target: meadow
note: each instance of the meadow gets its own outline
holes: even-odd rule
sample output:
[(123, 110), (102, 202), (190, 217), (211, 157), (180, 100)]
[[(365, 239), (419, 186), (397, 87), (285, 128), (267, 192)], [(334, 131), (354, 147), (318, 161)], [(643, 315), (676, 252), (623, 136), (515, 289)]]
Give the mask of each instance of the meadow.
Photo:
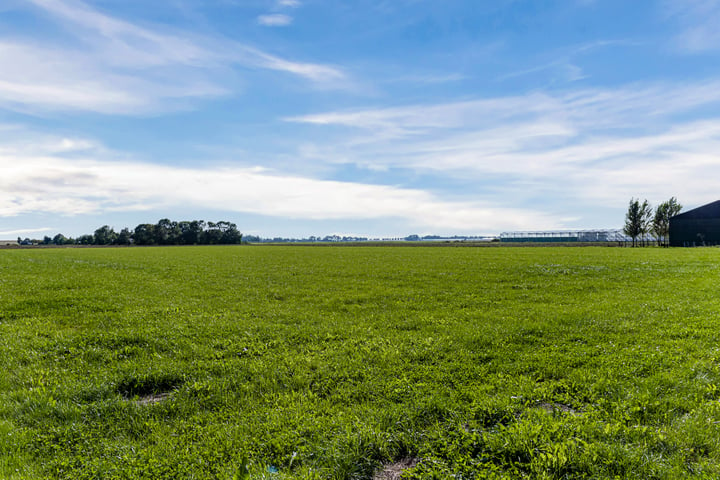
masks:
[(720, 478), (720, 254), (719, 249), (355, 247), (235, 246), (227, 247), (172, 247), (29, 249), (0, 250), (0, 479), (390, 479), (390, 471), (405, 470), (405, 479), (554, 478)]

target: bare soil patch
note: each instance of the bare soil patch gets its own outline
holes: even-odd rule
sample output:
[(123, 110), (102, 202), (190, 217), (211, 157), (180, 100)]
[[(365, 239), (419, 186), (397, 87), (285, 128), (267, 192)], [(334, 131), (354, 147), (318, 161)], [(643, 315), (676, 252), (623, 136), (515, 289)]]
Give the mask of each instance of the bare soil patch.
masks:
[(150, 405), (159, 403), (169, 398), (170, 393), (161, 393), (159, 394), (148, 395), (139, 398), (134, 402), (138, 405)]
[(409, 469), (414, 467), (419, 463), (419, 459), (415, 458), (407, 458), (394, 463), (385, 465), (383, 468), (374, 475), (373, 480), (399, 480), (404, 472)]

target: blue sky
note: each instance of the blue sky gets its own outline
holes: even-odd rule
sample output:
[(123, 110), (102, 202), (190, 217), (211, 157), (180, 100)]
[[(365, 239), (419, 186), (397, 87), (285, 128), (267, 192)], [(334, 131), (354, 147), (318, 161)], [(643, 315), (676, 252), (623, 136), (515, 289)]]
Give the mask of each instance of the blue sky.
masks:
[(688, 208), (718, 199), (716, 180), (720, 172), (720, 0), (354, 0), (3, 0), (0, 4), (0, 238), (89, 233), (105, 223), (119, 229), (164, 218), (234, 221), (242, 232), (262, 236), (456, 234), (495, 234), (510, 230), (619, 228), (630, 197), (646, 198), (654, 205), (674, 195)]

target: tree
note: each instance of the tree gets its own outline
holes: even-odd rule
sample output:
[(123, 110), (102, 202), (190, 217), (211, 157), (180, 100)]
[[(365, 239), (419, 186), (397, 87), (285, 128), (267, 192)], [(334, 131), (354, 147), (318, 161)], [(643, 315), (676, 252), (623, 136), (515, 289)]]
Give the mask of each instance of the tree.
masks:
[(179, 237), (179, 230), (176, 223), (166, 218), (157, 221), (159, 222), (154, 226), (155, 242), (160, 245), (174, 244), (175, 234), (176, 229)]
[(133, 238), (136, 245), (151, 245), (155, 243), (155, 225), (151, 224), (139, 224), (134, 230)]
[(669, 200), (664, 202), (657, 206), (652, 224), (652, 230), (655, 234), (657, 236), (658, 246), (665, 244), (667, 244), (669, 233), (670, 219), (680, 213), (683, 207), (677, 201), (676, 197), (671, 197)]
[(94, 240), (93, 235), (85, 234), (77, 238), (77, 243), (81, 245), (92, 245)]
[(120, 232), (117, 237), (116, 243), (119, 245), (129, 245), (131, 242), (132, 238), (132, 234), (128, 228), (123, 228)]
[(647, 236), (651, 232), (652, 228), (653, 211), (651, 206), (646, 199), (641, 206), (641, 229), (640, 227), (641, 235), (642, 245), (647, 246), (649, 242)]
[(53, 244), (58, 245), (64, 245), (68, 243), (68, 239), (62, 234), (60, 233), (53, 237), (52, 242)]
[(83, 235), (75, 240), (71, 238), (65, 239), (61, 234), (54, 239), (45, 238), (45, 243), (68, 243), (104, 245), (128, 245), (132, 243), (136, 245), (181, 245), (204, 244), (242, 244), (243, 236), (234, 223), (227, 221), (220, 221), (216, 223), (199, 220), (177, 222), (165, 218), (160, 220), (155, 224), (138, 224), (133, 231), (124, 227), (118, 234), (109, 226), (105, 225), (95, 230), (94, 235)]
[(201, 243), (202, 236), (205, 226), (205, 222), (202, 220), (194, 220), (192, 221), (182, 221), (178, 223), (178, 226), (182, 240), (182, 244), (188, 245), (192, 245)]
[(641, 204), (638, 199), (631, 198), (626, 215), (625, 225), (623, 229), (624, 233), (632, 238), (633, 243), (633, 247), (637, 245), (637, 239), (639, 236), (642, 240), (650, 228), (650, 222), (652, 218), (652, 210), (646, 199)]
[(95, 230), (93, 237), (93, 243), (96, 245), (111, 245), (116, 242), (117, 238), (117, 234), (109, 225), (105, 225)]
[(211, 245), (221, 243), (222, 235), (222, 231), (215, 222), (207, 222), (207, 229), (204, 233), (203, 238), (203, 243)]
[(220, 241), (220, 243), (225, 244), (240, 244), (242, 240), (242, 234), (238, 230), (236, 224), (229, 222), (225, 221), (221, 221), (215, 225), (221, 230), (222, 234)]

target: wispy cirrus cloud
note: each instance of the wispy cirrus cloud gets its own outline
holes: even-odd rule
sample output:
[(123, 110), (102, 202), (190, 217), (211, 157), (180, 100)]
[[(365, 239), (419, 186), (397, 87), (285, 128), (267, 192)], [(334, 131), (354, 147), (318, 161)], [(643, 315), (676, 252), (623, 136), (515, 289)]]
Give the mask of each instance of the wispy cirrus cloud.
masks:
[(14, 66), (0, 71), (0, 106), (17, 110), (81, 110), (105, 113), (141, 113), (167, 107), (167, 102), (190, 98), (214, 97), (229, 94), (228, 89), (206, 77), (180, 67), (171, 68), (176, 72), (181, 70), (188, 74), (169, 79), (170, 70), (163, 69), (139, 75), (133, 72), (121, 69), (107, 68), (81, 52), (47, 46), (39, 46), (18, 42), (0, 41), (0, 64)]
[(521, 95), (475, 99), (443, 103), (419, 104), (393, 107), (326, 112), (299, 116), (287, 117), (285, 121), (322, 125), (340, 126), (370, 131), (374, 133), (391, 130), (407, 135), (425, 134), (430, 129), (435, 130), (470, 129), (480, 127), (490, 127), (513, 122), (526, 122), (530, 119), (543, 123), (549, 118), (561, 118), (569, 124), (593, 130), (633, 126), (650, 126), (667, 121), (669, 116), (720, 103), (720, 79), (711, 78), (690, 83), (637, 83), (615, 88), (591, 88), (568, 90), (553, 93), (533, 92)]
[[(259, 167), (230, 167), (196, 168), (151, 164), (138, 161), (118, 161), (102, 146), (88, 140), (47, 136), (25, 131), (15, 131), (13, 135), (28, 138), (24, 142), (4, 141), (5, 148), (0, 153), (3, 174), (0, 178), (0, 218), (41, 212), (62, 215), (78, 215), (178, 208), (222, 209), (228, 211), (294, 219), (317, 220), (349, 220), (394, 219), (419, 228), (438, 228), (447, 231), (473, 231), (486, 234), (499, 226), (507, 229), (558, 224), (543, 212), (498, 206), (486, 202), (445, 200), (425, 190), (356, 182), (327, 180), (289, 175)], [(23, 148), (31, 141), (36, 147), (29, 152)]]
[(181, 106), (187, 101), (236, 93), (238, 72), (230, 73), (236, 67), (272, 70), (297, 76), (317, 84), (336, 84), (346, 78), (343, 71), (334, 66), (290, 60), (233, 40), (158, 27), (149, 29), (103, 13), (78, 0), (28, 0), (26, 7), (36, 14), (41, 14), (53, 24), (61, 28), (62, 33), (51, 36), (37, 35), (32, 38), (7, 34), (0, 36), (0, 64), (14, 66), (0, 71), (0, 105), (10, 109), (43, 110), (83, 110), (104, 113), (140, 113)]
[(286, 26), (290, 25), (293, 21), (293, 17), (283, 14), (268, 14), (264, 15), (261, 15), (257, 17), (258, 24), (271, 27)]
[[(259, 15), (256, 20), (259, 25), (270, 27), (283, 27), (291, 25), (295, 21), (293, 17), (284, 13), (269, 13), (267, 14)], [(301, 2), (298, 0), (278, 0), (274, 10), (280, 10), (280, 11), (297, 8), (301, 6)]]
[(315, 157), (382, 171), (399, 170), (466, 179), (475, 179), (484, 186), (476, 191), (478, 198), (504, 196), (512, 205), (518, 197), (526, 198), (522, 185), (529, 185), (537, 198), (554, 198), (555, 208), (562, 208), (562, 198), (596, 205), (623, 202), (631, 196), (642, 195), (658, 199), (672, 195), (699, 202), (716, 199), (715, 187), (706, 180), (720, 174), (720, 117), (714, 113), (720, 101), (720, 81), (711, 79), (690, 84), (655, 83), (634, 84), (613, 89), (580, 89), (551, 94), (530, 93), (526, 95), (353, 111), (328, 112), (289, 118), (285, 120), (316, 125), (320, 135), (335, 141), (316, 142), (324, 147), (315, 151)]
[(46, 227), (42, 227), (44, 228), (23, 229), (0, 231), (0, 236), (26, 235), (47, 232), (52, 231), (52, 228)]
[(679, 25), (681, 32), (673, 38), (674, 46), (679, 50), (691, 53), (699, 53), (720, 50), (720, 12), (720, 0), (666, 0), (663, 5), (667, 17)]
[[(716, 199), (716, 186), (706, 179), (720, 177), (720, 119), (710, 107), (720, 103), (718, 82), (710, 80), (689, 84), (637, 84), (615, 89), (590, 89), (425, 105), (316, 114), (288, 119), (318, 127), (311, 161), (339, 166), (349, 163), (362, 167), (478, 182), (472, 194), (454, 195), (430, 188), (405, 187), (367, 182), (313, 178), (255, 166), (178, 167), (123, 160), (93, 140), (34, 134), (16, 125), (0, 126), (0, 164), (4, 165), (0, 186), (0, 218), (42, 211), (65, 215), (76, 215), (139, 210), (165, 210), (182, 206), (211, 209), (223, 204), (227, 210), (279, 218), (315, 220), (356, 220), (397, 219), (405, 224), (433, 231), (495, 233), (499, 231), (562, 228), (574, 220), (585, 226), (601, 226), (566, 214), (562, 204), (607, 205), (621, 210), (629, 197), (641, 195), (657, 202), (674, 194), (689, 206)], [(687, 114), (707, 110), (702, 118)]]

